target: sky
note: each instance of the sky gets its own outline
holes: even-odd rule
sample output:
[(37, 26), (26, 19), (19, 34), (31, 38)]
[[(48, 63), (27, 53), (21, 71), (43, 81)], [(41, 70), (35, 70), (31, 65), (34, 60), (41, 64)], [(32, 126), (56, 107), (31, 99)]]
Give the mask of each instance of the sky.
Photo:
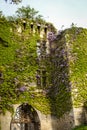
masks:
[(3, 13), (5, 16), (9, 16), (14, 15), (16, 10), (21, 7), (23, 6), (27, 7), (26, 6), (30, 5), (30, 7), (35, 9), (35, 10), (39, 11), (39, 14), (43, 15), (43, 18), (48, 22), (52, 22), (57, 29), (59, 30), (65, 28), (69, 28), (73, 22), (76, 26), (81, 27), (87, 28), (87, 0), (22, 0), (22, 3), (17, 5), (13, 4), (9, 4), (9, 2), (11, 0), (8, 0), (7, 4), (4, 0), (0, 0), (0, 9)]

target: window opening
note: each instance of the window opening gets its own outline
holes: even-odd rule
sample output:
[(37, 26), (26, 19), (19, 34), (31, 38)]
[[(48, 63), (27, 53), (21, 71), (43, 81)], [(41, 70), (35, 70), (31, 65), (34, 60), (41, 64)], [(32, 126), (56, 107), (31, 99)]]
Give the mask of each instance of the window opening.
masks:
[(31, 28), (31, 32), (33, 32), (33, 27), (34, 27), (33, 23), (31, 23), (30, 28)]
[(40, 35), (40, 33), (41, 25), (39, 23), (37, 26), (37, 30)]

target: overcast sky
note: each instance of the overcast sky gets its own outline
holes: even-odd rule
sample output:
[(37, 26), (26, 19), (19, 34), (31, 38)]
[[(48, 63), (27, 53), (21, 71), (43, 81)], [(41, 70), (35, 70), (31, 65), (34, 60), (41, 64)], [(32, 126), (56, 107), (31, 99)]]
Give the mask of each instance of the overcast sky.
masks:
[(22, 6), (26, 6), (25, 7), (29, 5), (37, 10), (38, 10), (41, 15), (43, 15), (46, 20), (53, 23), (56, 27), (57, 29), (61, 29), (62, 25), (64, 25), (64, 28), (71, 27), (69, 26), (73, 23), (77, 25), (78, 26), (87, 28), (87, 0), (21, 0), (23, 1), (22, 3), (18, 5), (10, 4), (9, 3), (10, 0), (6, 3), (6, 2), (3, 1), (5, 0), (0, 0), (0, 10), (4, 12), (2, 13), (7, 16), (8, 14), (9, 16), (15, 14), (16, 9)]

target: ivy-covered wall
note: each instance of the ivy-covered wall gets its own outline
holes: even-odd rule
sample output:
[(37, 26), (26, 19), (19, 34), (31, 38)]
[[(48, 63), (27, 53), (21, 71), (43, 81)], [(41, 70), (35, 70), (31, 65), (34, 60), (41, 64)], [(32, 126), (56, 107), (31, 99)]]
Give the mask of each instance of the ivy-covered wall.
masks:
[[(28, 25), (27, 26), (25, 30), (20, 24), (22, 30), (20, 34), (17, 31), (16, 25), (6, 21), (1, 19), (0, 22), (0, 112), (4, 112), (8, 110), (12, 111), (12, 108), (13, 104), (17, 103), (23, 103), (27, 102), (28, 103), (45, 114), (52, 114), (58, 116), (56, 117), (61, 117), (64, 113), (69, 112), (72, 108), (72, 104), (74, 103), (75, 106), (79, 106), (83, 101), (86, 105), (86, 97), (87, 69), (86, 65), (87, 61), (86, 59), (87, 51), (87, 46), (86, 42), (87, 40), (86, 38), (87, 30), (85, 29), (73, 27), (69, 29), (63, 31), (55, 38), (57, 39), (49, 43), (50, 48), (50, 52), (48, 55), (46, 52), (46, 44), (47, 40), (46, 38), (41, 40), (38, 34), (36, 33), (32, 34)], [(37, 41), (41, 42), (40, 43), (40, 55), (38, 58), (37, 51)], [(73, 101), (72, 103), (72, 96), (73, 97)]]
[(65, 35), (67, 44), (68, 52), (69, 65), (70, 75), (70, 82), (72, 89), (73, 104), (75, 107), (84, 106), (86, 107), (87, 105), (87, 29), (82, 28), (72, 27), (71, 29), (67, 29), (66, 31), (66, 35)]
[[(35, 78), (37, 68), (38, 68), (36, 60), (37, 56), (36, 51), (36, 42), (38, 38), (37, 33), (36, 35), (28, 34), (27, 30), (23, 32), (21, 36), (18, 36), (17, 31), (11, 31), (11, 29), (13, 29), (12, 25), (6, 21), (3, 21), (1, 18), (0, 23), (0, 61), (0, 99), (0, 110), (4, 112), (7, 108), (9, 111), (12, 107), (12, 104), (17, 103), (21, 101), (22, 103), (22, 100), (26, 102), (28, 100), (32, 97), (32, 93), (31, 95), (30, 90), (32, 87), (33, 86), (29, 86), (32, 81), (33, 83), (36, 79)], [(26, 38), (26, 35), (28, 35), (28, 38)], [(24, 40), (23, 38), (24, 36)]]
[[(46, 96), (44, 88), (45, 87), (41, 88), (40, 86), (36, 85), (37, 83), (37, 72), (39, 69), (42, 70), (42, 65), (43, 61), (39, 61), (39, 63), (38, 64), (37, 45), (37, 41), (38, 41), (42, 42), (40, 38), (39, 33), (37, 29), (37, 25), (36, 27), (34, 22), (34, 31), (33, 33), (33, 28), (31, 28), (31, 21), (27, 21), (26, 28), (24, 28), (23, 22), (19, 20), (18, 22), (8, 22), (4, 19), (0, 19), (0, 28), (1, 26), (0, 35), (0, 90), (1, 88), (0, 95), (0, 112), (6, 113), (5, 112), (6, 110), (13, 111), (13, 104), (17, 104), (28, 103), (42, 112), (46, 114), (51, 113), (50, 107), (49, 103), (50, 105), (49, 97)], [(45, 34), (44, 37), (45, 38), (46, 38)], [(17, 30), (19, 29), (20, 31)]]
[(55, 40), (49, 42), (50, 50), (50, 54), (46, 54), (46, 58), (42, 60), (45, 67), (46, 75), (46, 84), (44, 87), (44, 91), (45, 89), (46, 96), (49, 100), (49, 104), (51, 113), (59, 117), (61, 117), (63, 114), (68, 112), (75, 107), (87, 106), (87, 83), (87, 41), (87, 29), (75, 27), (72, 27), (70, 28), (60, 32), (57, 36)]
[(70, 84), (69, 73), (69, 63), (68, 59), (67, 48), (65, 42), (66, 42), (64, 36), (65, 35), (63, 31), (60, 36), (59, 34), (56, 38), (56, 40), (50, 41), (50, 55), (48, 56), (49, 58), (47, 59), (48, 63), (48, 65), (46, 62), (47, 70), (47, 75), (48, 85), (47, 92), (48, 90), (48, 95), (50, 98), (50, 105), (52, 114), (56, 115), (59, 118), (63, 116), (63, 114), (67, 113), (68, 112), (72, 109), (71, 90)]

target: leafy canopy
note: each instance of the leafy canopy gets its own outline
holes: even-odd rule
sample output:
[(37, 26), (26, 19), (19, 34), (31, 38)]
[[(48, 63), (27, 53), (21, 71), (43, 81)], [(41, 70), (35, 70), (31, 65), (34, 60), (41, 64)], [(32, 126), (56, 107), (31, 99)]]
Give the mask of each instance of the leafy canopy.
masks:
[(37, 11), (33, 8), (31, 8), (30, 6), (24, 7), (23, 5), (20, 9), (19, 7), (18, 10), (16, 12), (17, 16), (21, 18), (25, 18), (34, 19), (38, 13), (38, 11)]
[(3, 0), (6, 2), (9, 1), (10, 4), (13, 4), (11, 3), (15, 4), (19, 4), (19, 3), (23, 1), (21, 0)]

